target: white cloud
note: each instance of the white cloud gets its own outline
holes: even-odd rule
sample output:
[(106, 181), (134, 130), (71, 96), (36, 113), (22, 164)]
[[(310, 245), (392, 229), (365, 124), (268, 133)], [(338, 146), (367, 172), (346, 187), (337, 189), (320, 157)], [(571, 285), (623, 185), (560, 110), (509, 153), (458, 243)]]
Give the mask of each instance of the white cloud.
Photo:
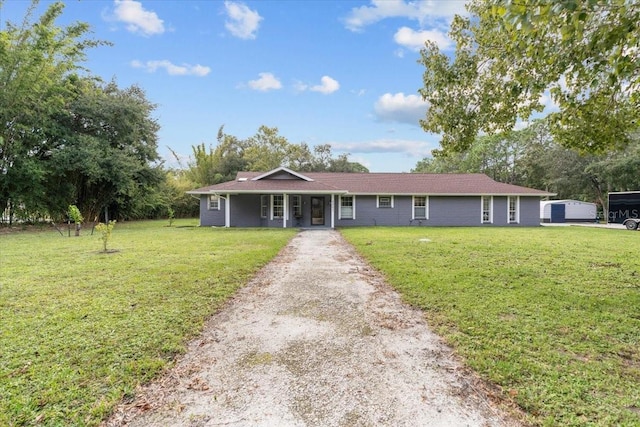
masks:
[(282, 85), (280, 81), (271, 73), (259, 73), (259, 79), (249, 81), (248, 84), (252, 89), (260, 91), (265, 91), (281, 89)]
[(388, 122), (400, 122), (414, 125), (418, 125), (420, 119), (424, 118), (427, 110), (427, 102), (417, 95), (405, 95), (401, 92), (394, 94), (386, 93), (378, 99), (374, 106), (374, 111), (378, 120)]
[(165, 31), (163, 20), (159, 18), (155, 12), (145, 10), (140, 2), (132, 0), (114, 0), (115, 7), (114, 10), (114, 16), (116, 20), (125, 23), (128, 31), (135, 33), (140, 33), (146, 36), (161, 34)]
[(331, 146), (334, 150), (351, 153), (371, 154), (374, 153), (403, 153), (409, 156), (421, 158), (430, 154), (432, 149), (437, 148), (424, 140), (383, 139), (374, 140), (357, 142), (330, 142)]
[(143, 62), (135, 60), (131, 62), (131, 66), (135, 68), (141, 68), (151, 73), (155, 72), (159, 69), (165, 69), (168, 74), (174, 76), (178, 76), (191, 75), (201, 77), (208, 75), (211, 71), (210, 67), (199, 65), (190, 65), (188, 64), (176, 65), (167, 60), (156, 60)]
[(225, 26), (230, 33), (236, 37), (243, 39), (256, 39), (256, 33), (263, 18), (257, 12), (250, 9), (243, 3), (229, 1), (225, 1), (224, 5), (229, 19), (226, 21)]
[(346, 28), (352, 31), (360, 31), (366, 26), (388, 18), (406, 18), (416, 20), (422, 24), (426, 19), (443, 18), (449, 18), (456, 14), (462, 15), (467, 13), (464, 7), (465, 2), (461, 1), (446, 1), (424, 0), (411, 1), (407, 2), (403, 0), (371, 0), (370, 5), (353, 8), (344, 20)]
[(321, 84), (310, 87), (309, 90), (322, 93), (323, 94), (330, 94), (338, 90), (340, 86), (339, 82), (328, 76), (323, 76), (321, 79)]
[(446, 50), (452, 46), (452, 42), (445, 33), (436, 29), (432, 30), (428, 30), (416, 31), (407, 27), (402, 27), (395, 33), (394, 38), (395, 42), (402, 46), (411, 50), (418, 51), (424, 47), (426, 41), (431, 41), (436, 43), (441, 50)]

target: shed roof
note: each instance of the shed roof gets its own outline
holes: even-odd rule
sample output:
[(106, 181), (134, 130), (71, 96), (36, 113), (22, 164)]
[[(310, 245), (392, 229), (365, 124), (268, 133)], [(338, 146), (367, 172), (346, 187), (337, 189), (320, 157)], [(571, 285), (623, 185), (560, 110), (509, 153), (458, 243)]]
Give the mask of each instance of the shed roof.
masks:
[(552, 196), (549, 192), (498, 182), (483, 174), (378, 173), (295, 172), (285, 168), (278, 168), (268, 172), (239, 172), (235, 180), (189, 191), (189, 194), (240, 194), (293, 193), (375, 195), (413, 195), (417, 194), (432, 195), (461, 196), (471, 195)]

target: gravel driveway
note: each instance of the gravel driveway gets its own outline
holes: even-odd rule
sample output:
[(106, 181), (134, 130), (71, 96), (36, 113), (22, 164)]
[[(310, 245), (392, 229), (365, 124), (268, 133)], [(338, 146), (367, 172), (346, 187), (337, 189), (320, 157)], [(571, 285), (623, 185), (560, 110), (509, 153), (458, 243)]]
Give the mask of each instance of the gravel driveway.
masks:
[(506, 426), (520, 425), (494, 404), (475, 375), (459, 365), (452, 353), (427, 326), (420, 312), (405, 305), (376, 272), (364, 262), (338, 232), (331, 230), (301, 231), (274, 260), (259, 272), (251, 283), (240, 291), (228, 305), (210, 320), (201, 336), (190, 344), (188, 351), (166, 375), (138, 392), (135, 401), (121, 405), (105, 425), (110, 426)]

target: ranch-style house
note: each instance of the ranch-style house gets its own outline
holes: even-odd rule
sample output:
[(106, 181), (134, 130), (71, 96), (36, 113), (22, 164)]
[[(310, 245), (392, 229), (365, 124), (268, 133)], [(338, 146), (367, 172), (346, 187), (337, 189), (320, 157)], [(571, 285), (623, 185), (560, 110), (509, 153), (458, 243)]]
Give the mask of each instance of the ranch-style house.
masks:
[(498, 182), (482, 174), (363, 173), (296, 172), (283, 166), (267, 172), (239, 172), (235, 180), (193, 190), (188, 193), (200, 198), (200, 225), (226, 227), (264, 227), (329, 228), (354, 226), (540, 226), (540, 199), (554, 194), (544, 191)]

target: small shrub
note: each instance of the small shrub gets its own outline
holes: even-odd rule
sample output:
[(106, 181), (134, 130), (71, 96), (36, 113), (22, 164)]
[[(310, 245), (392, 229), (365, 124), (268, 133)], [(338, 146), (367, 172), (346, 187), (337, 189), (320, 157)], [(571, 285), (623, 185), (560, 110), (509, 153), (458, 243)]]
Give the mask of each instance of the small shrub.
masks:
[(167, 209), (169, 225), (169, 227), (171, 227), (175, 219), (175, 213), (172, 207), (168, 206)]
[(75, 223), (75, 236), (79, 236), (80, 234), (81, 225), (84, 220), (84, 219), (80, 211), (77, 207), (76, 205), (69, 205), (67, 214), (68, 214), (69, 219)]
[(95, 228), (101, 235), (100, 239), (103, 241), (103, 248), (104, 252), (107, 252), (107, 248), (109, 240), (111, 239), (112, 231), (115, 225), (116, 220), (112, 220), (107, 223), (98, 223)]

